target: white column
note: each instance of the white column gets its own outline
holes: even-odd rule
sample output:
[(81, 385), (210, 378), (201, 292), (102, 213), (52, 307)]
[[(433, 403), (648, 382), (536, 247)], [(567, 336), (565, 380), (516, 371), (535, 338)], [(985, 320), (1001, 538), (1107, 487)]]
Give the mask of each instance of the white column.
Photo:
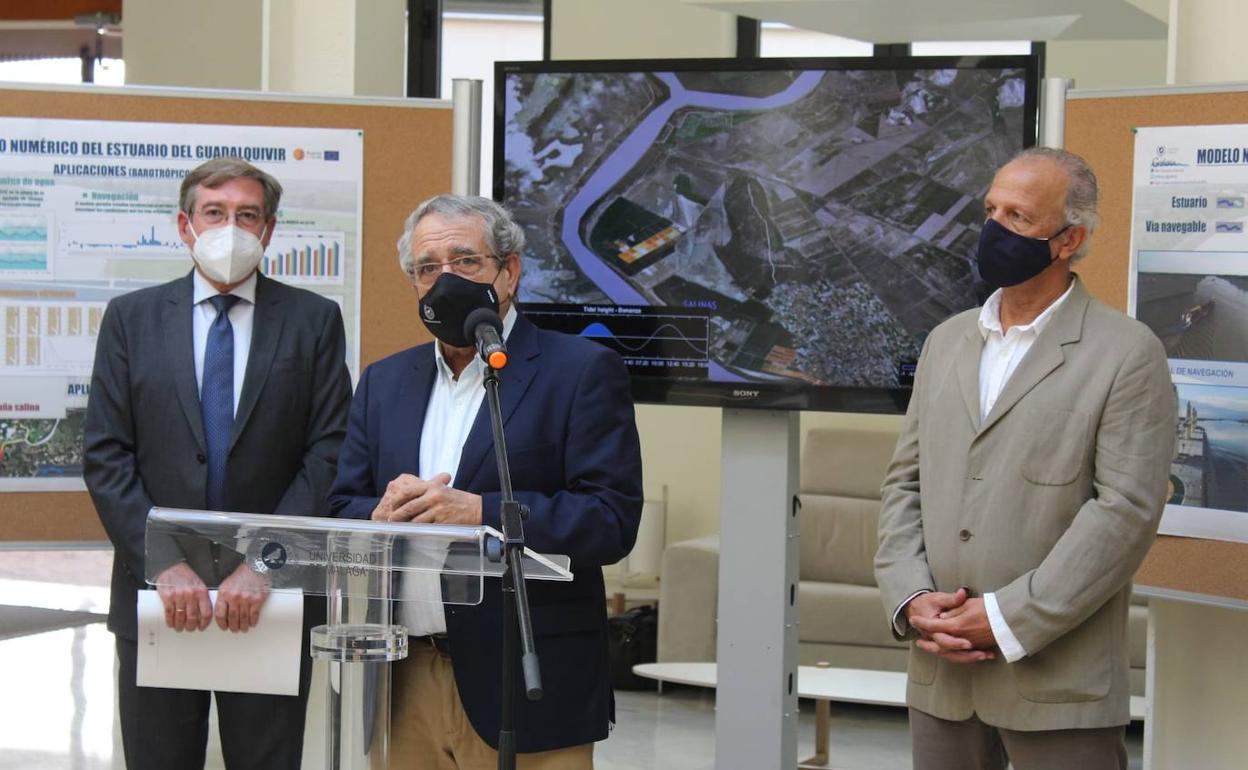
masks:
[(122, 8), (125, 34), (124, 55), (127, 84), (165, 86), (257, 90), (261, 88), (264, 4), (255, 0), (215, 0), (208, 2), (193, 0), (124, 0)]
[(1240, 0), (1171, 0), (1169, 17), (1171, 45), (1167, 69), (1174, 84), (1189, 84), (1248, 81), (1248, 56), (1244, 55), (1243, 32), (1248, 26), (1248, 4)]
[[(405, 84), (407, 61), (406, 0), (355, 0), (354, 88), (352, 93), (359, 95), (402, 97), (406, 95)], [(449, 98), (449, 94), (443, 94), (442, 98)]]
[(355, 2), (336, 2), (332, 0), (267, 0), (265, 52), (262, 91), (294, 92), (351, 95), (354, 88)]
[(267, 38), (265, 91), (349, 95), (404, 96), (406, 27), (406, 3), (402, 0), (267, 0)]
[(403, 96), (406, 67), (406, 4), (404, 0), (213, 0), (124, 0), (126, 78), (129, 84), (234, 89), (341, 95)]
[(722, 518), (718, 583), (716, 733), (716, 770), (787, 770), (796, 766), (798, 711), (797, 682), (798, 635), (799, 514), (795, 501), (798, 487), (799, 415), (794, 412), (723, 409)]

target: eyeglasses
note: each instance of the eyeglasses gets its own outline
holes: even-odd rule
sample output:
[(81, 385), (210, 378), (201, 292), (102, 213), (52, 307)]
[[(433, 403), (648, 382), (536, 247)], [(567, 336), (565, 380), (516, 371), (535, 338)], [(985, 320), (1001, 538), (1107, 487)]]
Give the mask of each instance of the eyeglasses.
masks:
[[(224, 207), (213, 205), (208, 205), (198, 210), (198, 216), (207, 225), (215, 226), (223, 224), (230, 219), (229, 211)], [(264, 217), (261, 211), (255, 209), (245, 208), (234, 211), (233, 218), (234, 223), (243, 228), (254, 228), (264, 221)]]
[(425, 286), (432, 285), (448, 266), (456, 274), (467, 279), (473, 279), (479, 276), (485, 269), (487, 262), (491, 260), (497, 261), (501, 265), (502, 261), (494, 255), (470, 254), (443, 262), (432, 260), (424, 261), (414, 264), (407, 272), (410, 278), (418, 284)]

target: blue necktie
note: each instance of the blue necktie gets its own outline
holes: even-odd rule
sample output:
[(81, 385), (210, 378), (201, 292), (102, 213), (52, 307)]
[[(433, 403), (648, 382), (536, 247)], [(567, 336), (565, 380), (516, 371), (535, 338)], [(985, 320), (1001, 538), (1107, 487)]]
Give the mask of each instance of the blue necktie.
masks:
[(229, 311), (240, 298), (233, 295), (218, 294), (209, 299), (218, 312), (209, 330), (204, 358), (201, 394), (201, 412), (207, 451), (206, 509), (225, 511), (226, 467), (234, 415), (234, 342), (232, 326), (228, 316)]

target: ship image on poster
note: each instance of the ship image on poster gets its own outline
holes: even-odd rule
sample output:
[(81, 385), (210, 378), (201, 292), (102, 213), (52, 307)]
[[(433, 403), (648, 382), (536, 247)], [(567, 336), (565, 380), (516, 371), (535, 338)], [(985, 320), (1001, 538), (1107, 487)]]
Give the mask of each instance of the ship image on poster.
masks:
[(1248, 362), (1248, 276), (1153, 273), (1140, 273), (1138, 280), (1137, 317), (1151, 328), (1165, 344), (1168, 358)]
[[(986, 193), (996, 169), (1022, 148), (1028, 123), (1026, 70), (937, 68), (558, 73), (508, 72), (503, 87), (501, 198), (524, 226), (528, 243), (519, 299), (539, 323), (596, 338), (621, 351), (635, 376), (650, 373), (731, 382), (825, 385), (852, 388), (895, 388), (904, 384), (930, 328), (987, 297), (973, 267)], [(632, 308), (633, 318), (555, 318), (567, 304), (583, 303), (587, 314)]]

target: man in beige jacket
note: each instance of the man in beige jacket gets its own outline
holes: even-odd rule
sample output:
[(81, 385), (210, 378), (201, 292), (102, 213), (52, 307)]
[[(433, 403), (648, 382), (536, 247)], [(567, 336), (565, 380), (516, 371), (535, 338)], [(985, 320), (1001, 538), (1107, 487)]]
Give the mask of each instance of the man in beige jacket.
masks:
[(896, 637), (912, 639), (908, 695), (915, 770), (1003, 769), (1010, 760), (1016, 770), (1127, 768), (1123, 731), (1130, 718), (1126, 624), (1132, 577), (1154, 538), (1164, 502), (1175, 437), (1176, 404), (1163, 346), (1147, 327), (1091, 298), (1070, 265), (1085, 254), (1096, 222), (1096, 178), (1081, 157), (1059, 150), (1026, 150), (999, 170), (986, 197), (986, 219), (976, 258), (982, 278), (999, 288), (982, 307), (959, 314), (932, 330), (920, 359), (913, 395), (883, 489), (876, 574)]

